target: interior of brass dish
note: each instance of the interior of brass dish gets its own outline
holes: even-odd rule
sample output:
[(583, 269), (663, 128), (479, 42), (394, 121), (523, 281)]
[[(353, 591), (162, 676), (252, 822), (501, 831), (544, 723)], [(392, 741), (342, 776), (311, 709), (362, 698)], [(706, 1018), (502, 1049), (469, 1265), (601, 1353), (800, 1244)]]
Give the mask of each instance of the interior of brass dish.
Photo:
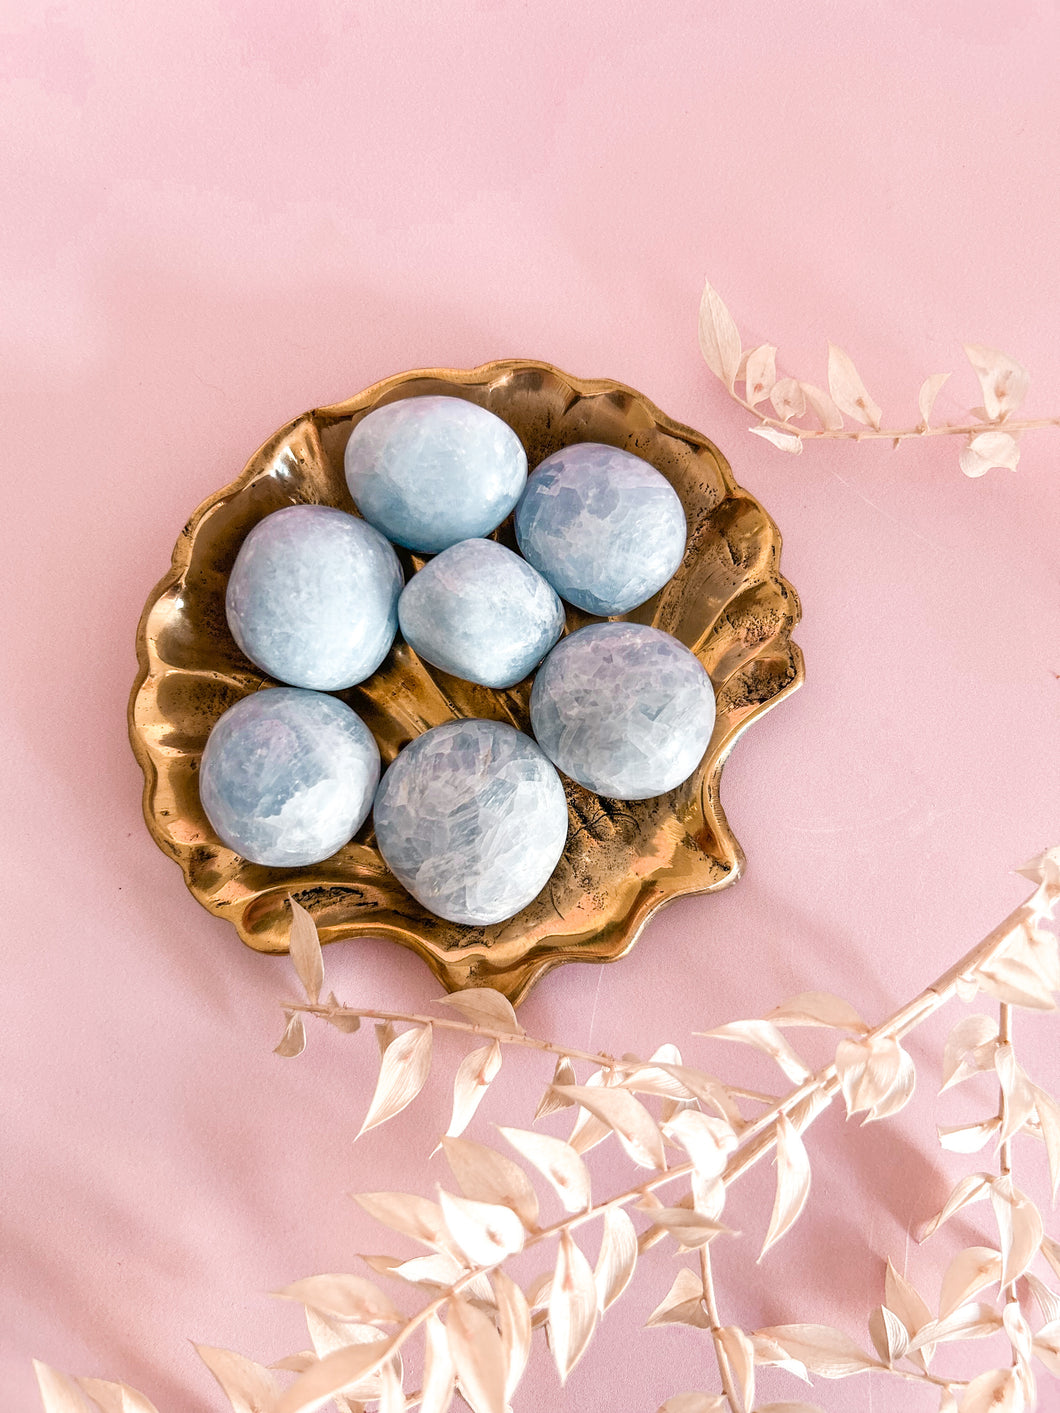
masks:
[[(539, 976), (564, 961), (613, 961), (629, 951), (651, 913), (675, 897), (712, 891), (736, 881), (744, 857), (727, 824), (718, 793), (722, 766), (739, 733), (803, 681), (802, 657), (790, 634), (800, 614), (798, 595), (779, 574), (780, 533), (757, 501), (734, 483), (726, 461), (706, 437), (669, 419), (637, 392), (608, 380), (579, 380), (543, 363), (509, 360), (470, 370), (424, 370), (391, 377), (346, 402), (304, 414), (278, 432), (253, 456), (240, 477), (198, 507), (175, 546), (172, 567), (148, 599), (138, 630), (139, 671), (129, 706), (130, 738), (145, 775), (144, 809), (148, 827), (161, 848), (179, 862), (192, 893), (212, 913), (231, 920), (243, 941), (264, 953), (287, 950), (290, 894), (313, 913), (324, 941), (367, 935), (390, 938), (419, 952), (448, 989), (489, 984), (517, 1002)], [(493, 410), (517, 431), (527, 451), (530, 468), (567, 443), (592, 440), (625, 448), (648, 460), (670, 480), (683, 502), (690, 527), (686, 558), (661, 593), (625, 617), (669, 631), (696, 653), (713, 679), (718, 708), (713, 736), (701, 766), (683, 786), (657, 799), (627, 803), (603, 799), (565, 780), (571, 822), (566, 850), (549, 884), (532, 904), (507, 922), (484, 927), (454, 925), (429, 914), (395, 881), (376, 848), (370, 820), (347, 846), (321, 864), (286, 870), (253, 865), (224, 846), (213, 833), (200, 805), (196, 775), (207, 734), (222, 712), (244, 695), (272, 684), (236, 648), (223, 610), (227, 577), (246, 533), (266, 514), (292, 503), (326, 503), (354, 512), (343, 474), (343, 452), (352, 427), (371, 409), (400, 398), (439, 393), (461, 396)], [(379, 670), (366, 683), (337, 694), (362, 716), (379, 743), (385, 766), (414, 736), (457, 715), (503, 720), (529, 732), (529, 680), (505, 691), (481, 688), (424, 665), (400, 637)], [(408, 576), (423, 559), (400, 550)], [(568, 630), (591, 619), (567, 608)], [(494, 536), (514, 548), (510, 520)]]

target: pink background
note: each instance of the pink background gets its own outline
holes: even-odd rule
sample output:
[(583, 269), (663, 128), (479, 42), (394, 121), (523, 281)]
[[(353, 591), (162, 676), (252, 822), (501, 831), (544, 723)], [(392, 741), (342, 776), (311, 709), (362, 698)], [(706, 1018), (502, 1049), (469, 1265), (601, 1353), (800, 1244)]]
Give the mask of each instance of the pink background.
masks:
[[(222, 1404), (188, 1337), (270, 1360), (305, 1345), (298, 1312), (265, 1293), (303, 1274), (355, 1268), (354, 1252), (389, 1248), (347, 1193), (445, 1180), (430, 1145), (447, 1120), (454, 1046), (415, 1109), (354, 1147), (376, 1063), (373, 1038), (315, 1031), (301, 1061), (275, 1058), (289, 965), (253, 954), (197, 906), (145, 830), (124, 720), (138, 613), (188, 514), (287, 418), (405, 368), (524, 356), (627, 382), (714, 438), (784, 531), (784, 570), (803, 596), (807, 686), (748, 733), (725, 770), (724, 799), (749, 865), (731, 892), (673, 906), (618, 966), (569, 966), (544, 981), (521, 1012), (532, 1031), (618, 1052), (676, 1040), (689, 1058), (773, 1077), (747, 1055), (717, 1058), (690, 1034), (812, 987), (836, 990), (877, 1020), (945, 968), (1027, 893), (1010, 869), (1058, 837), (1060, 637), (1057, 434), (1028, 436), (1021, 470), (967, 481), (951, 444), (814, 448), (796, 462), (757, 440), (698, 358), (694, 318), (705, 273), (726, 297), (748, 342), (779, 342), (783, 369), (821, 383), (826, 337), (845, 345), (890, 418), (912, 424), (920, 379), (952, 368), (939, 412), (952, 419), (979, 398), (961, 341), (1009, 350), (1033, 370), (1030, 413), (1060, 413), (1056, 288), (1060, 22), (1046, 3), (996, 4), (462, 3), (193, 0), (176, 4), (5, 4), (0, 54), (4, 130), (0, 396), (5, 404), (4, 968), (2, 1369), (5, 1407), (36, 1408), (29, 1358), (138, 1385), (165, 1410), (199, 1413)], [(931, 1135), (936, 1026), (912, 1051), (924, 1065), (918, 1097), (898, 1121), (862, 1129), (830, 1113), (810, 1133), (816, 1182), (802, 1226), (758, 1268), (753, 1263), (773, 1198), (766, 1166), (732, 1207), (745, 1238), (718, 1248), (723, 1317), (747, 1324), (831, 1320), (865, 1342), (864, 1314), (881, 1298), (885, 1254), (935, 1297), (947, 1246), (916, 1248), (908, 1232), (979, 1159), (940, 1154)], [(658, 1248), (566, 1387), (540, 1349), (516, 1407), (647, 1413), (680, 1389), (716, 1386), (709, 1350), (694, 1331), (636, 1332), (671, 1283), (677, 1258)], [(422, 1006), (437, 988), (416, 958), (381, 942), (329, 948), (330, 979), (347, 1000)], [(547, 1073), (510, 1056), (482, 1120), (529, 1123), (532, 1089)], [(863, 1379), (812, 1394), (825, 1408), (918, 1408), (917, 1392)], [(1025, 1063), (1047, 1079), (1056, 1031), (1023, 1025)], [(1019, 1146), (1019, 1178), (1041, 1193), (1041, 1154)], [(798, 1398), (798, 1384), (764, 1376), (764, 1396)], [(955, 1235), (989, 1242), (983, 1207)]]

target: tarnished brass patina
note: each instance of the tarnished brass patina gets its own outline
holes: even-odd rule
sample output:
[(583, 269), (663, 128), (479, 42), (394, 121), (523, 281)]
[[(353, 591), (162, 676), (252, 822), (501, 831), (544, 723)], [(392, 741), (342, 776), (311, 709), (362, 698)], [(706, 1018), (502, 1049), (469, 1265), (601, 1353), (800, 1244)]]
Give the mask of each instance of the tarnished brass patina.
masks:
[[(145, 775), (144, 817), (159, 846), (179, 862), (193, 896), (210, 912), (231, 920), (243, 941), (263, 952), (286, 951), (290, 894), (313, 913), (325, 942), (365, 935), (390, 938), (418, 952), (448, 989), (490, 984), (517, 1001), (545, 971), (567, 961), (613, 961), (629, 951), (651, 914), (675, 897), (716, 890), (737, 880), (744, 856), (726, 821), (718, 793), (722, 766), (740, 732), (803, 681), (802, 655), (789, 636), (800, 614), (798, 595), (779, 573), (781, 535), (757, 501), (735, 484), (725, 459), (706, 437), (669, 419), (639, 393), (609, 380), (578, 380), (545, 363), (504, 360), (472, 370), (424, 370), (391, 377), (346, 402), (310, 412), (281, 429), (252, 458), (239, 478), (198, 507), (176, 544), (172, 567), (150, 595), (138, 629), (139, 671), (128, 709), (131, 743)], [(325, 503), (354, 511), (343, 476), (343, 452), (351, 429), (367, 411), (398, 398), (442, 393), (464, 397), (495, 411), (517, 431), (528, 452), (530, 467), (569, 442), (593, 440), (625, 448), (647, 459), (670, 480), (684, 503), (690, 531), (685, 561), (666, 588), (627, 617), (666, 629), (698, 655), (714, 682), (719, 709), (711, 743), (698, 771), (682, 787), (658, 799), (626, 804), (604, 799), (566, 781), (571, 827), (565, 854), (544, 892), (505, 924), (467, 928), (437, 919), (415, 902), (389, 873), (375, 846), (370, 820), (353, 841), (324, 863), (290, 871), (251, 865), (215, 837), (198, 802), (197, 770), (208, 732), (221, 713), (241, 696), (271, 684), (241, 655), (226, 625), (224, 605), (226, 579), (245, 535), (264, 515), (290, 503)], [(414, 736), (457, 715), (498, 719), (528, 731), (529, 680), (509, 690), (483, 689), (428, 667), (399, 639), (375, 676), (341, 695), (370, 725), (386, 763)], [(401, 550), (407, 575), (424, 561)], [(568, 607), (568, 629), (590, 620)], [(510, 521), (496, 535), (514, 548)]]

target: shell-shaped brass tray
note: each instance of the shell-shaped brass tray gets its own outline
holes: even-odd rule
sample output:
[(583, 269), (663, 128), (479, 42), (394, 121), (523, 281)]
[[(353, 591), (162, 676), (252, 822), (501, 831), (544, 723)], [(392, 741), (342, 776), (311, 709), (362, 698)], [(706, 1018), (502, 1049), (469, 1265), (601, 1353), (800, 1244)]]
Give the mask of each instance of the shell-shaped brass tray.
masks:
[[(148, 598), (138, 631), (139, 672), (128, 709), (131, 743), (145, 774), (146, 823), (159, 846), (179, 862), (193, 896), (212, 913), (231, 920), (243, 941), (264, 953), (287, 950), (290, 894), (313, 913), (324, 941), (363, 935), (387, 937), (419, 952), (447, 988), (492, 985), (517, 1002), (539, 976), (564, 961), (613, 961), (628, 952), (651, 914), (674, 897), (712, 891), (736, 881), (744, 858), (723, 814), (719, 793), (721, 767), (740, 732), (803, 681), (802, 658), (790, 635), (800, 613), (798, 595), (779, 573), (780, 533), (758, 502), (735, 484), (725, 459), (706, 437), (671, 420), (640, 394), (616, 382), (574, 378), (545, 363), (503, 360), (472, 370), (422, 370), (388, 378), (346, 402), (307, 413), (280, 430), (253, 456), (240, 477), (199, 506), (179, 537), (169, 571)], [(691, 780), (666, 796), (634, 803), (615, 803), (565, 781), (571, 824), (565, 854), (542, 895), (510, 921), (485, 927), (456, 926), (429, 914), (395, 881), (376, 848), (370, 821), (349, 844), (322, 864), (284, 871), (251, 864), (221, 844), (200, 806), (196, 775), (208, 732), (223, 711), (244, 695), (270, 685), (239, 651), (225, 623), (226, 580), (244, 536), (264, 516), (289, 503), (324, 503), (355, 511), (343, 475), (343, 452), (352, 427), (370, 410), (399, 398), (440, 393), (464, 397), (497, 413), (519, 433), (532, 467), (567, 443), (592, 440), (625, 448), (648, 460), (670, 480), (684, 503), (690, 532), (685, 560), (667, 587), (627, 617), (666, 629), (696, 653), (710, 674), (717, 694), (717, 719), (708, 751)], [(410, 739), (455, 715), (501, 719), (529, 732), (529, 680), (505, 691), (486, 690), (425, 666), (400, 638), (374, 677), (340, 695), (370, 725), (387, 764)], [(569, 629), (592, 620), (568, 607)], [(407, 575), (424, 561), (401, 550)], [(496, 537), (514, 546), (509, 520)]]

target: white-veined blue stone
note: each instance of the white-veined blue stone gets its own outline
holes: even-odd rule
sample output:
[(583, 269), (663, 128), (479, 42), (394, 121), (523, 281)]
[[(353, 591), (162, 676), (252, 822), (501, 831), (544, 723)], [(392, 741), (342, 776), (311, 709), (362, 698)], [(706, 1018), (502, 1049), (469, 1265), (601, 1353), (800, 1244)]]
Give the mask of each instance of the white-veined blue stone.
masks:
[(377, 530), (359, 518), (333, 507), (299, 504), (275, 511), (257, 524), (244, 540), (229, 578), (225, 602), (228, 623), (239, 647), (259, 668), (283, 683), (320, 690), (339, 690), (363, 681), (378, 667), (389, 650), (397, 631), (397, 600), (403, 584), (403, 570), (392, 547)]
[(515, 530), (520, 549), (527, 560), (544, 575), (563, 599), (593, 614), (605, 617), (624, 613), (646, 601), (672, 577), (684, 556), (688, 528), (680, 499), (664, 476), (643, 459), (621, 449), (595, 443), (576, 443), (550, 455), (533, 472), (515, 513)]
[(402, 750), (384, 774), (373, 805), (376, 840), (384, 859), (401, 884), (425, 907), (440, 917), (462, 924), (484, 925), (508, 919), (530, 903), (546, 884), (560, 858), (567, 835), (568, 815), (563, 787), (553, 766), (532, 739), (505, 723), (462, 718), (428, 730)]
[(699, 660), (673, 636), (652, 627), (631, 623), (605, 623), (586, 626), (561, 641), (544, 662), (535, 679), (530, 701), (531, 721), (539, 745), (561, 771), (597, 794), (621, 800), (651, 799), (676, 787), (689, 777), (701, 761), (711, 737), (715, 715), (715, 698), (709, 677)]
[(218, 719), (207, 741), (199, 771), (200, 800), (211, 824), (225, 844), (253, 863), (277, 867), (300, 867), (327, 859), (350, 840), (368, 815), (380, 772), (379, 752), (373, 737), (356, 713), (337, 698), (302, 689), (276, 687), (241, 699)]
[(435, 553), (468, 538), (488, 535), (509, 515), (526, 485), (527, 457), (518, 436), (502, 419), (478, 405), (456, 397), (426, 396), (387, 404), (366, 415), (355, 427), (346, 446), (345, 471), (350, 493), (361, 514), (394, 542), (423, 553)]
[(431, 559), (407, 584), (398, 602), (399, 627), (407, 642), (427, 662), (461, 678), (493, 688), (507, 688), (520, 681), (536, 667), (560, 637), (565, 623), (563, 605), (547, 581), (523, 559), (495, 541), (475, 538), (460, 542)]

